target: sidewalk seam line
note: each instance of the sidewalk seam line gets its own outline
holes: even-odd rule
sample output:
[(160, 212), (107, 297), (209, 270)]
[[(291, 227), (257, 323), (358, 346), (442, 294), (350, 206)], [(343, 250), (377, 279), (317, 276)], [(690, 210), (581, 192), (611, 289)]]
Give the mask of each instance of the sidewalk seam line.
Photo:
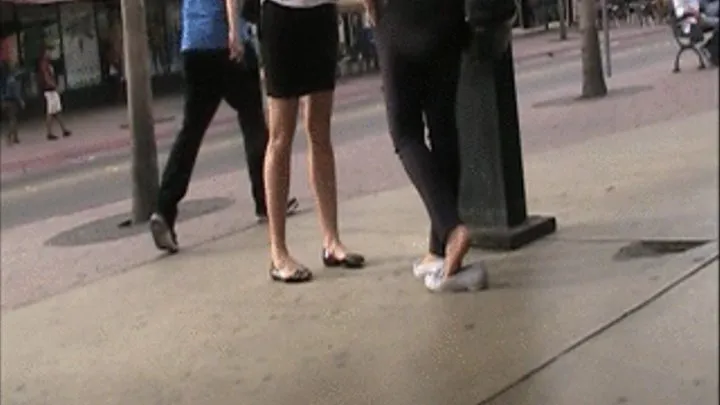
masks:
[(710, 257), (699, 263), (684, 274), (673, 280), (646, 299), (629, 308), (613, 319), (595, 329), (555, 355), (530, 370), (517, 379), (481, 401), (476, 405), (487, 405), (518, 386), (522, 383), (529, 380), (537, 374), (560, 360), (563, 357), (579, 348), (613, 327), (656, 301), (718, 260), (720, 256), (717, 252)]

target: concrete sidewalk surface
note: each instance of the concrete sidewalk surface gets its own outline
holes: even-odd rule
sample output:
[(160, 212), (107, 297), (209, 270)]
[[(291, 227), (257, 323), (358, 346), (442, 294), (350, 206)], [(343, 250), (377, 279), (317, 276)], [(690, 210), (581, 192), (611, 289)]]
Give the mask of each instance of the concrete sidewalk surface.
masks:
[(650, 303), (641, 311), (632, 315), (624, 322), (575, 351), (560, 358), (554, 364), (495, 399), (486, 405), (530, 405), (543, 404), (566, 405), (587, 404), (709, 405), (718, 403), (718, 261), (714, 260), (672, 291)]
[[(369, 268), (355, 272), (321, 271), (318, 227), (313, 215), (300, 215), (289, 222), (290, 245), (301, 260), (316, 269), (317, 280), (305, 286), (288, 286), (269, 283), (267, 275), (268, 259), (265, 231), (259, 227), (189, 249), (176, 255), (2, 314), (2, 404), (322, 404), (473, 405), (502, 392), (572, 348), (576, 348), (532, 378), (513, 390), (549, 390), (572, 383), (566, 375), (579, 366), (612, 366), (611, 361), (592, 363), (598, 346), (613, 338), (611, 359), (632, 358), (636, 346), (644, 343), (649, 351), (695, 354), (692, 347), (641, 335), (663, 333), (648, 326), (647, 318), (678, 315), (648, 313), (660, 300), (613, 325), (717, 258), (718, 194), (717, 111), (626, 132), (595, 138), (528, 156), (525, 161), (530, 212), (556, 214), (560, 225), (558, 234), (513, 253), (472, 252), (473, 259), (483, 259), (490, 270), (490, 291), (474, 294), (432, 295), (413, 279), (408, 264), (425, 249), (427, 225), (423, 208), (410, 187), (349, 200), (340, 207), (345, 243), (369, 256)], [(603, 393), (580, 384), (571, 394), (556, 393), (548, 398), (583, 398), (579, 403), (600, 404), (611, 394), (642, 404), (706, 404), (679, 390), (680, 402), (664, 402), (651, 391), (627, 393), (625, 381), (612, 380)], [(710, 243), (680, 255), (619, 260), (615, 255), (626, 243), (639, 239), (706, 239)], [(712, 385), (718, 374), (703, 363), (690, 378)], [(700, 350), (716, 343), (717, 337), (703, 329), (695, 333)], [(632, 371), (646, 381), (656, 381), (652, 369), (637, 367)], [(199, 219), (182, 224), (181, 235), (190, 231)], [(621, 330), (626, 325), (637, 332), (636, 337)], [(580, 360), (566, 364), (575, 352)], [(593, 378), (590, 369), (581, 378)], [(597, 373), (611, 374), (605, 367)]]

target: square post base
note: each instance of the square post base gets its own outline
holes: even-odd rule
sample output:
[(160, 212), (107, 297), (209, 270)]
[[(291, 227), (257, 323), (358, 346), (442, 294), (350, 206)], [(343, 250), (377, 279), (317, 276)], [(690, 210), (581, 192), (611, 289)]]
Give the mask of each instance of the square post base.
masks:
[(555, 232), (557, 227), (556, 221), (555, 217), (547, 216), (530, 216), (521, 224), (514, 227), (496, 227), (478, 228), (470, 227), (471, 235), (471, 244), (473, 247), (490, 250), (501, 250), (505, 251), (517, 249)]

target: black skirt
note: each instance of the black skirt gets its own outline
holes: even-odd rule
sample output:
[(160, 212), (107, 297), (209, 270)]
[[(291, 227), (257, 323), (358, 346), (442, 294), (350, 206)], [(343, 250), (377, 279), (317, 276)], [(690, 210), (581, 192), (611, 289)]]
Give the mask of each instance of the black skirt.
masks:
[(335, 4), (328, 4), (307, 8), (291, 8), (276, 3), (271, 0), (265, 0), (262, 6), (260, 29), (260, 43), (265, 75), (265, 86), (268, 97), (277, 98), (294, 98), (317, 92), (332, 91), (335, 87), (339, 41), (337, 8)]

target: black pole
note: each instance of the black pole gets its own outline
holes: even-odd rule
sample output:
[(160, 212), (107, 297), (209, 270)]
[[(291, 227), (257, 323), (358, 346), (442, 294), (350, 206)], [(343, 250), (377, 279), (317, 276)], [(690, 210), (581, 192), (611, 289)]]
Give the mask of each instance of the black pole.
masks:
[(515, 249), (556, 231), (556, 222), (554, 217), (531, 216), (527, 214), (515, 80), (511, 45), (496, 58), (486, 51), (489, 47), (476, 38), (472, 48), (464, 54), (458, 96), (458, 127), (460, 134), (462, 169), (460, 208), (463, 219), (471, 229), (473, 246), (482, 248), (507, 250)]

